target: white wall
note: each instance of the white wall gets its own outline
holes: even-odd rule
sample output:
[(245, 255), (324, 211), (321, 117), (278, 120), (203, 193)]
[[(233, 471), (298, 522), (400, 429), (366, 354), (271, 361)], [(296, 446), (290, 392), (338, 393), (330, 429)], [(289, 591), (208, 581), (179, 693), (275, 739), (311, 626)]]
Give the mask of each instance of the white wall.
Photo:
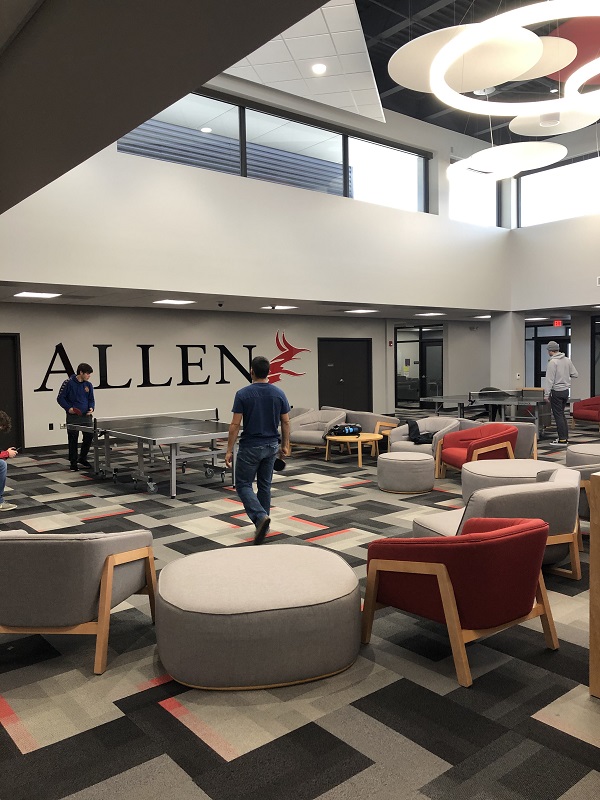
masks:
[(503, 243), (510, 232), (456, 223), (429, 214), (401, 211), (359, 201), (118, 153), (113, 145), (0, 216), (0, 230), (6, 273), (22, 281), (141, 288), (251, 296), (278, 293), (297, 299), (416, 305), (497, 308), (506, 307), (511, 292), (504, 278)]
[(490, 384), (490, 325), (485, 321), (476, 320), (469, 322), (449, 322), (446, 327), (444, 339), (444, 394), (465, 394), (472, 390), (477, 390)]
[[(128, 415), (219, 407), (221, 418), (229, 420), (234, 392), (246, 384), (245, 378), (229, 361), (225, 361), (225, 378), (230, 383), (220, 384), (220, 359), (215, 344), (225, 345), (244, 367), (248, 368), (248, 351), (242, 345), (256, 345), (252, 355), (265, 355), (270, 360), (279, 354), (275, 338), (279, 329), (291, 345), (308, 349), (285, 367), (303, 375), (299, 377), (284, 375), (278, 385), (285, 391), (292, 405), (318, 407), (317, 341), (318, 337), (371, 338), (373, 355), (373, 408), (384, 412), (394, 406), (386, 394), (385, 321), (300, 317), (283, 321), (262, 315), (156, 309), (113, 309), (97, 307), (45, 306), (2, 304), (0, 308), (1, 332), (20, 333), (25, 437), (25, 447), (62, 443), (67, 437), (59, 427), (64, 420), (64, 413), (56, 401), (56, 393), (66, 374), (52, 374), (47, 381), (48, 392), (35, 392), (41, 385), (58, 343), (62, 343), (74, 368), (83, 360), (94, 366), (93, 385), (99, 383), (98, 352), (94, 344), (112, 344), (107, 353), (109, 384), (124, 384), (131, 378), (131, 387), (97, 390), (96, 410), (99, 417)], [(190, 350), (190, 361), (202, 361), (202, 367), (190, 367), (190, 380), (209, 380), (206, 385), (176, 386), (182, 380), (181, 351), (176, 345), (206, 345), (205, 355), (198, 347)], [(136, 344), (153, 344), (150, 354), (150, 378), (153, 383), (163, 383), (172, 377), (171, 386), (137, 388), (142, 381), (141, 351)], [(53, 370), (62, 370), (61, 360), (55, 360)], [(47, 430), (50, 423), (54, 423), (54, 431)]]

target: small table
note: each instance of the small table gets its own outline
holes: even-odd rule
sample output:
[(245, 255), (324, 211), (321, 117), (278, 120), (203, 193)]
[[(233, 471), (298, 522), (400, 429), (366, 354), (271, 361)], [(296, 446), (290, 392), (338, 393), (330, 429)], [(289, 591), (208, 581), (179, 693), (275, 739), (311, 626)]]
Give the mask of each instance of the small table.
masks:
[(357, 443), (358, 449), (358, 466), (362, 468), (362, 448), (364, 443), (371, 444), (371, 455), (374, 456), (377, 454), (377, 443), (384, 437), (380, 434), (370, 433), (362, 433), (352, 436), (335, 436), (331, 435), (326, 437), (327, 442), (325, 460), (330, 461), (331, 441), (348, 445), (348, 452), (351, 453), (350, 446), (353, 443)]

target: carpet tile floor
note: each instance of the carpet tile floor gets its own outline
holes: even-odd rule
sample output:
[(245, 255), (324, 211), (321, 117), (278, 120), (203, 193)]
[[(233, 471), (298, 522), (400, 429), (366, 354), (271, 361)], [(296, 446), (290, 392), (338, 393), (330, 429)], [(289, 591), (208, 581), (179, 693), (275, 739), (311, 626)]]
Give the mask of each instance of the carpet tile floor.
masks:
[[(467, 689), (457, 684), (445, 627), (389, 609), (378, 611), (371, 642), (348, 671), (324, 680), (296, 686), (246, 692), (205, 692), (172, 681), (159, 660), (147, 600), (135, 596), (112, 611), (107, 672), (93, 676), (93, 639), (81, 636), (0, 635), (0, 800), (160, 800), (345, 800), (353, 797), (374, 800), (596, 800), (600, 795), (600, 703), (588, 694), (588, 542), (584, 536), (583, 579), (577, 582), (549, 574), (546, 579), (561, 645), (558, 652), (546, 651), (537, 619), (468, 646), (474, 685)], [(177, 498), (169, 497), (167, 473), (155, 473), (158, 489), (153, 495), (136, 489), (126, 471), (136, 458), (131, 447), (120, 445), (114, 453), (118, 482), (67, 469), (66, 447), (27, 452), (9, 463), (8, 483), (16, 510), (0, 517), (0, 532), (17, 528), (31, 533), (152, 530), (157, 568), (188, 554), (252, 543), (253, 530), (232, 487), (218, 475), (207, 480), (201, 462), (191, 462), (179, 478)], [(368, 543), (384, 536), (410, 536), (414, 515), (463, 507), (458, 473), (449, 474), (429, 493), (409, 495), (382, 493), (377, 486), (376, 461), (367, 454), (360, 469), (354, 456), (339, 453), (327, 464), (321, 450), (295, 452), (284, 472), (274, 476), (272, 522), (264, 547), (286, 543), (334, 550), (348, 562), (364, 586)], [(540, 443), (540, 459), (564, 464), (565, 449), (551, 446), (548, 437)], [(577, 429), (572, 441), (600, 441), (595, 431)]]

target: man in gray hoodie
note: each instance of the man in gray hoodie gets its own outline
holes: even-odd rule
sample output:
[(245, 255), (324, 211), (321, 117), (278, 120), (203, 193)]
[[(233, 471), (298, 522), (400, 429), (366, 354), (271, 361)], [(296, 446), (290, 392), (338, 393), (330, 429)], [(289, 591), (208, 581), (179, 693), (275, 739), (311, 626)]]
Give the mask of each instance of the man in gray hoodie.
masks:
[(566, 357), (564, 353), (560, 352), (558, 342), (550, 341), (547, 346), (549, 359), (546, 371), (546, 379), (545, 398), (550, 401), (552, 411), (556, 424), (558, 437), (551, 444), (568, 445), (568, 428), (565, 416), (565, 408), (569, 398), (569, 391), (571, 384), (571, 378), (578, 378), (578, 373), (570, 359)]

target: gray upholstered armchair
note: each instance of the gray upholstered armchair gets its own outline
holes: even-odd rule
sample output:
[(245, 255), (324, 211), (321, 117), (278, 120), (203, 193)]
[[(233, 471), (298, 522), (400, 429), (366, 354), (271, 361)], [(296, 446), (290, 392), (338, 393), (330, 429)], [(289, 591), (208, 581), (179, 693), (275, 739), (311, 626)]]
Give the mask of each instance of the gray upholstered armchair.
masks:
[(94, 671), (98, 675), (106, 670), (111, 609), (135, 593), (148, 593), (153, 620), (156, 579), (152, 547), (152, 533), (141, 530), (128, 532), (75, 534), (31, 534), (21, 531), (1, 532), (0, 537), (0, 633), (30, 634), (92, 634), (96, 636)]
[(333, 425), (345, 423), (346, 419), (345, 411), (333, 410), (309, 411), (290, 419), (290, 446), (297, 446), (314, 448), (327, 446), (323, 436)]
[(408, 433), (409, 431), (408, 425), (402, 425), (390, 431), (389, 438), (391, 452), (421, 452), (430, 455), (435, 455), (438, 441), (446, 434), (459, 429), (459, 420), (456, 418), (452, 418), (441, 416), (431, 416), (416, 420), (420, 433), (434, 433), (432, 444), (416, 444), (410, 441)]
[[(461, 533), (467, 520), (474, 518), (518, 518), (523, 517), (544, 519), (549, 525), (549, 535), (543, 563), (552, 573), (578, 580), (582, 577), (579, 554), (580, 540), (578, 510), (580, 487), (580, 475), (575, 469), (561, 468), (551, 473), (545, 473), (541, 482), (498, 486), (476, 490), (470, 497), (464, 509), (428, 513), (415, 516), (413, 520), (413, 536), (431, 536), (435, 535), (454, 536)], [(571, 567), (561, 565), (568, 559)]]
[(382, 432), (376, 428), (379, 422), (384, 426), (389, 427), (396, 427), (399, 423), (399, 419), (394, 416), (365, 411), (360, 411), (335, 407), (326, 406), (322, 406), (322, 411), (336, 411), (339, 413), (344, 413), (345, 417), (344, 421), (350, 424), (361, 424), (362, 432), (369, 433)]

